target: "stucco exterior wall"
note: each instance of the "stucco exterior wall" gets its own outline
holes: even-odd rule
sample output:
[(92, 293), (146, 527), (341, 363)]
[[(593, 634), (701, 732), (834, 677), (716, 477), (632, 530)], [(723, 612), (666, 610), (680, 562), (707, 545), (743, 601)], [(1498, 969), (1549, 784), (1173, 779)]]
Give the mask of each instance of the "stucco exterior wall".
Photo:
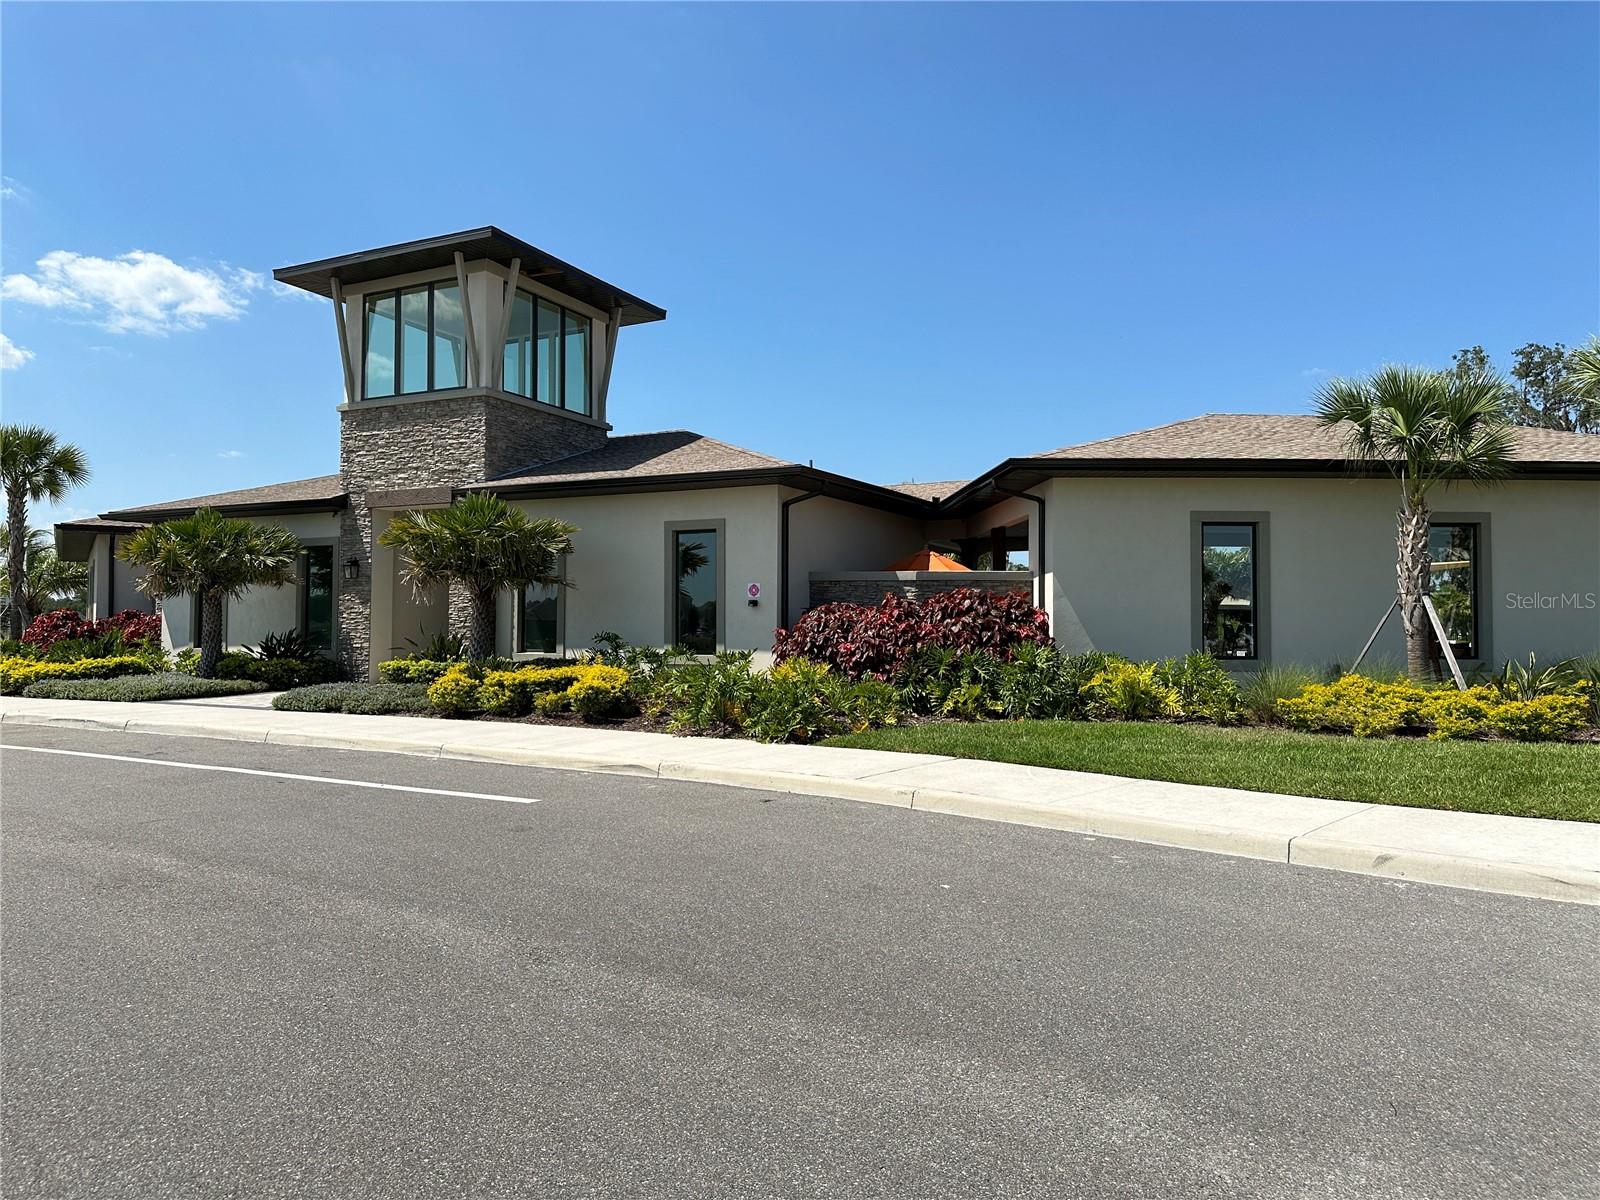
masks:
[[(667, 638), (668, 523), (723, 522), (723, 593), (720, 599), (726, 649), (754, 649), (763, 662), (769, 656), (777, 620), (779, 503), (786, 490), (772, 485), (656, 493), (512, 501), (531, 515), (564, 519), (580, 527), (565, 569), (574, 586), (564, 596), (564, 643), (570, 653), (589, 649), (594, 634), (611, 630), (634, 644), (662, 645)], [(501, 600), (497, 633), (497, 649), (508, 656), (513, 650), (513, 597), (508, 593)], [(762, 595), (756, 607), (748, 605), (745, 590), (749, 583), (760, 583)]]
[[(923, 521), (819, 495), (790, 506), (789, 620), (796, 620), (813, 602), (809, 576), (814, 572), (861, 572), (882, 571), (892, 563), (924, 548), (926, 535)], [(804, 494), (785, 489), (785, 498)], [(775, 611), (774, 626), (781, 619)]]
[(86, 616), (90, 619), (101, 619), (115, 612), (131, 609), (142, 612), (154, 612), (156, 607), (154, 599), (137, 589), (137, 583), (145, 574), (144, 570), (115, 557), (115, 553), (127, 535), (102, 534), (95, 535), (87, 560), (89, 575)]
[[(1226, 478), (1078, 478), (1049, 481), (1048, 544), (1049, 605), (1055, 637), (1069, 649), (1097, 648), (1145, 658), (1184, 653), (1193, 648), (1192, 513), (1267, 513), (1265, 622), (1271, 660), (1319, 665), (1351, 663), (1394, 595), (1394, 532), (1397, 485), (1387, 480)], [(1546, 660), (1600, 651), (1600, 482), (1515, 481), (1493, 489), (1455, 488), (1434, 493), (1436, 519), (1456, 517), (1484, 522), (1483, 567), (1479, 583), (1480, 627), (1486, 661), (1536, 653)], [(1404, 640), (1394, 617), (1372, 652), (1390, 659), (1402, 658)]]

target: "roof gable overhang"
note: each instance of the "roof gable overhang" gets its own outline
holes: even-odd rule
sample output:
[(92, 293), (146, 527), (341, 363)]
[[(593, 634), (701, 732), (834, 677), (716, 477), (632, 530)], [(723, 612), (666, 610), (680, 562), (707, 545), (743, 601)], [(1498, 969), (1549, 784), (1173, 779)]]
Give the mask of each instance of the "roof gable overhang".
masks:
[[(940, 516), (966, 515), (984, 508), (1010, 493), (1025, 492), (1054, 477), (1225, 477), (1387, 479), (1393, 475), (1385, 463), (1353, 464), (1343, 459), (1119, 459), (1088, 457), (1033, 457), (1007, 459), (936, 504)], [(1515, 463), (1507, 480), (1600, 480), (1600, 463), (1546, 462)]]
[(363, 283), (451, 267), (458, 252), (468, 261), (481, 259), (505, 265), (520, 258), (522, 271), (557, 292), (582, 301), (603, 312), (620, 309), (622, 326), (664, 320), (666, 311), (580, 269), (491, 225), (471, 230), (387, 246), (276, 269), (272, 275), (278, 281), (331, 299), (334, 279), (344, 288), (356, 288)]

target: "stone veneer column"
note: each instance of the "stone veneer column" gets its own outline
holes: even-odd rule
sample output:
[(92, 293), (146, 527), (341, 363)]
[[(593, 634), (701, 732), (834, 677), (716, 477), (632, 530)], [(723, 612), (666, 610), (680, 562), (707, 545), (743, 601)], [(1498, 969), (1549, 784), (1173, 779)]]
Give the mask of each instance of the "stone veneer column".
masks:
[[(341, 407), (340, 476), (349, 503), (341, 517), (337, 569), (342, 572), (337, 602), (339, 659), (354, 678), (366, 678), (371, 671), (372, 519), (367, 492), (412, 488), (472, 485), (533, 465), (604, 445), (606, 427), (543, 406), (488, 394), (391, 401), (366, 401)], [(449, 625), (455, 631), (466, 619), (465, 604), (452, 590)], [(342, 581), (343, 564), (353, 556), (361, 563), (360, 577), (354, 582)]]

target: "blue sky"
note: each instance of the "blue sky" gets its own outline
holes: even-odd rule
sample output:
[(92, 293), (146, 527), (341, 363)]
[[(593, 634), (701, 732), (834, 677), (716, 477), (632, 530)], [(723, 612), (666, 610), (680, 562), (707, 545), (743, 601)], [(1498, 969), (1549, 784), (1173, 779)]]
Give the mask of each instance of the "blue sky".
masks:
[(3, 12), (3, 271), (6, 275), (4, 419), (44, 422), (88, 450), (97, 476), (66, 505), (77, 513), (336, 471), (340, 377), (328, 302), (282, 295), (261, 277), (276, 266), (492, 222), (670, 310), (668, 322), (624, 331), (609, 406), (618, 432), (683, 427), (869, 480), (967, 478), (998, 460), (1211, 411), (1301, 411), (1318, 379), (1395, 360), (1444, 364), (1459, 346), (1481, 341), (1501, 364), (1526, 340), (1577, 342), (1600, 327), (1600, 7), (1576, 4), (992, 6), (5, 5)]

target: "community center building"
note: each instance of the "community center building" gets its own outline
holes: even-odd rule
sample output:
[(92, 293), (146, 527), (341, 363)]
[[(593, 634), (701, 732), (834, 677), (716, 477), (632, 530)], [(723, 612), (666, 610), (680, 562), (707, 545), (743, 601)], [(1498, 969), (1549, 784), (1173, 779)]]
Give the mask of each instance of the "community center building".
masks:
[[(882, 485), (771, 457), (686, 430), (613, 434), (609, 381), (623, 329), (665, 319), (665, 311), (492, 226), (283, 268), (274, 277), (331, 301), (344, 380), (337, 474), (128, 507), (55, 527), (60, 554), (91, 563), (90, 615), (153, 606), (116, 552), (135, 529), (205, 508), (287, 527), (304, 546), (298, 586), (252, 591), (226, 607), (225, 642), (248, 647), (271, 633), (300, 629), (361, 677), (465, 620), (442, 589), (415, 595), (379, 534), (396, 515), (486, 490), (537, 516), (559, 517), (579, 527), (565, 570), (575, 587), (502, 596), (497, 631), (499, 653), (520, 659), (575, 654), (609, 631), (633, 643), (769, 652), (775, 631), (815, 604), (968, 587), (1027, 590), (1048, 613), (1058, 645), (1151, 658), (1207, 649), (1247, 670), (1272, 660), (1318, 665), (1351, 662), (1395, 596), (1395, 483), (1380, 465), (1352, 470), (1338, 434), (1309, 415), (1208, 414), (1141, 432), (1009, 458), (968, 480)], [(1513, 477), (1493, 487), (1456, 486), (1436, 493), (1432, 543), (1435, 598), (1457, 656), (1469, 667), (1533, 653), (1546, 660), (1600, 651), (1600, 436), (1523, 428)], [(178, 648), (195, 641), (197, 604), (170, 600), (161, 605), (165, 641)], [(1399, 660), (1403, 634), (1392, 620), (1373, 651)]]

